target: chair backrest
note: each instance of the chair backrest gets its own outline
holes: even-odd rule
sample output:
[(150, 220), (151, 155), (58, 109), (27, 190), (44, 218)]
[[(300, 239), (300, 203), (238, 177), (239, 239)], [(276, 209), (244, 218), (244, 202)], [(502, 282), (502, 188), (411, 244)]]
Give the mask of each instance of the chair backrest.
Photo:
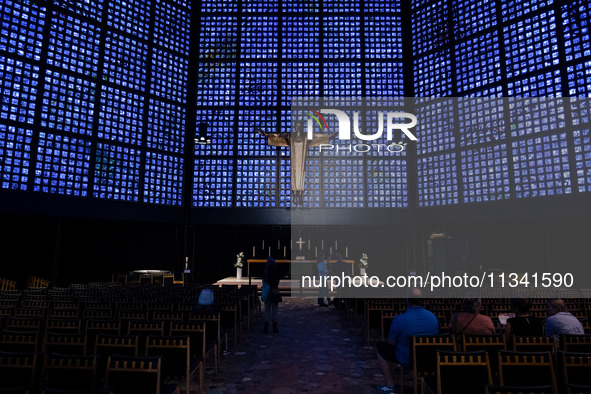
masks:
[(553, 355), (555, 352), (555, 342), (553, 337), (531, 336), (513, 336), (512, 342), (514, 351), (522, 351), (531, 352), (550, 351)]
[(571, 385), (571, 384), (591, 386), (591, 353), (560, 352), (560, 357), (563, 370), (563, 377), (565, 385)]
[(47, 332), (72, 333), (79, 333), (81, 330), (81, 320), (77, 318), (73, 319), (50, 318), (47, 322), (46, 330)]
[(50, 332), (45, 336), (44, 347), (44, 352), (48, 353), (51, 352), (74, 355), (82, 355), (87, 353), (87, 339), (86, 334), (80, 333), (73, 334), (69, 333), (54, 333)]
[(473, 352), (453, 352), (437, 351), (437, 393), (440, 394), (452, 393), (457, 394), (476, 394), (485, 392), (485, 385), (492, 385), (492, 378), (488, 353), (484, 350)]
[(491, 369), (492, 376), (498, 376), (498, 350), (506, 350), (506, 344), (504, 334), (493, 334), (491, 335), (462, 335), (462, 347), (464, 352), (469, 352), (483, 350), (487, 352)]
[(186, 391), (190, 393), (190, 382), (192, 373), (190, 351), (190, 340), (189, 336), (148, 336), (146, 347), (146, 356), (162, 356), (162, 367), (161, 372), (163, 377), (169, 377), (180, 376), (185, 377), (185, 383)]
[(106, 373), (106, 386), (112, 389), (114, 394), (125, 393), (160, 394), (161, 376), (161, 357), (127, 357), (114, 354), (108, 358)]
[(74, 355), (55, 353), (50, 353), (46, 356), (43, 371), (44, 387), (48, 388), (77, 390), (80, 389), (93, 389), (96, 385), (96, 376), (97, 360), (96, 355)]
[(561, 334), (559, 340), (561, 350), (569, 352), (591, 353), (591, 335), (579, 335)]
[(110, 334), (98, 334), (95, 340), (95, 350), (94, 350), (98, 357), (97, 364), (98, 362), (98, 371), (101, 375), (104, 371), (105, 373), (108, 357), (113, 354), (117, 354), (131, 356), (138, 356), (138, 337), (136, 336), (108, 335)]
[(187, 323), (179, 322), (172, 322), (171, 329), (171, 336), (188, 336), (190, 345), (190, 354), (204, 360), (206, 355), (206, 327), (205, 323), (191, 322)]
[(545, 386), (490, 386), (486, 387), (485, 394), (552, 394), (553, 390), (551, 385), (547, 385)]
[(419, 385), (419, 378), (425, 378), (432, 379), (436, 377), (437, 363), (437, 351), (454, 351), (456, 346), (455, 341), (455, 337), (451, 335), (433, 335), (431, 336), (413, 336), (412, 359), (414, 388), (415, 386), (415, 393)]
[(526, 352), (504, 351), (499, 351), (499, 367), (500, 373), (499, 377), (500, 385), (516, 386), (521, 385), (530, 386), (551, 385), (553, 389), (553, 393), (556, 394), (557, 387), (556, 383), (552, 356), (550, 352)]
[(35, 386), (35, 382), (37, 362), (37, 353), (20, 353), (0, 352), (0, 387), (5, 388)]
[(160, 336), (164, 335), (164, 325), (162, 321), (153, 322), (143, 321), (133, 321), (133, 320), (129, 322), (128, 335), (138, 335), (139, 350), (140, 354), (144, 354), (145, 351), (146, 339), (149, 335)]
[(3, 330), (0, 336), (0, 351), (13, 352), (36, 352), (38, 350), (39, 335), (37, 331), (28, 332), (26, 331), (19, 331)]
[(42, 326), (43, 318), (39, 317), (8, 317), (6, 324), (6, 329), (13, 330), (39, 331)]

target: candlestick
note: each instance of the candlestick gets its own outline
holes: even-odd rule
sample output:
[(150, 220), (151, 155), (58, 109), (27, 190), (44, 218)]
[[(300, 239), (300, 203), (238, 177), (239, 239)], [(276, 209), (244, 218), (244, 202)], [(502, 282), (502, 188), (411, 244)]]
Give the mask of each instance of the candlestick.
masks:
[(262, 244), (262, 248), (264, 251), (265, 246), (265, 242), (263, 239)]
[(318, 256), (317, 247), (316, 245), (315, 250), (315, 256), (317, 257)]
[(308, 249), (309, 251), (311, 247), (310, 244), (310, 240), (308, 240)]
[(253, 251), (252, 256), (255, 257), (255, 246), (253, 246)]
[(335, 240), (335, 250), (338, 250), (338, 242), (339, 241)]
[(332, 247), (330, 247), (329, 250), (330, 250), (330, 254), (332, 254)]
[(284, 246), (284, 257), (286, 257), (286, 246)]
[(280, 240), (278, 240), (278, 250), (280, 250)]
[(271, 255), (271, 247), (269, 247), (269, 258)]
[(321, 249), (324, 250), (324, 242), (322, 239), (321, 244)]
[(346, 256), (344, 257), (348, 257), (348, 247), (346, 247)]

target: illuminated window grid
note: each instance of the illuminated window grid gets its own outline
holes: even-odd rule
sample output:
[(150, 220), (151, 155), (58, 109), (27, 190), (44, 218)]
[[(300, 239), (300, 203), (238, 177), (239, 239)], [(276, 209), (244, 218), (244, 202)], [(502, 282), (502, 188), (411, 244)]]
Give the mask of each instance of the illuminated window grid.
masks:
[(100, 29), (92, 24), (63, 14), (54, 12), (51, 28), (47, 59), (47, 64), (59, 67), (90, 77), (97, 78), (99, 59)]
[(502, 98), (496, 99), (486, 97), (481, 99), (458, 99), (458, 114), (460, 145), (461, 147), (502, 140), (506, 139), (504, 115), (504, 101)]
[[(362, 80), (362, 71), (361, 64), (357, 62), (347, 63), (349, 62), (327, 62), (323, 64), (324, 80), (324, 97), (361, 97), (362, 93), (361, 78)], [(329, 104), (332, 102), (329, 98), (325, 103)]]
[(291, 105), (291, 97), (320, 97), (319, 84), (320, 77), (319, 70), (319, 63), (313, 63), (291, 62), (283, 65), (281, 73), (281, 104), (287, 106)]
[(319, 11), (320, 7), (320, 0), (286, 0), (282, 2), (284, 12), (302, 12), (315, 13)]
[(188, 72), (189, 63), (187, 59), (162, 51), (154, 47), (152, 57), (152, 81), (150, 89), (150, 93), (179, 103), (185, 103), (187, 94)]
[(241, 63), (239, 75), (240, 81), (239, 105), (250, 106), (273, 106), (277, 104), (277, 92), (278, 70), (277, 63)]
[(505, 46), (505, 50), (507, 77), (511, 78), (558, 64), (558, 43), (556, 31), (556, 22), (553, 9), (524, 20), (521, 20), (511, 25), (504, 27), (503, 32)]
[(544, 133), (566, 127), (564, 116), (564, 105), (563, 100), (558, 100), (542, 97), (535, 97), (533, 98), (511, 98), (509, 101), (509, 108), (511, 136), (514, 137), (540, 133)]
[(320, 19), (317, 17), (298, 17), (283, 17), (282, 38), (282, 57), (296, 59), (308, 58), (317, 59), (320, 55)]
[(565, 46), (565, 61), (577, 60), (583, 57), (589, 57), (591, 54), (591, 37), (589, 31), (589, 27), (591, 24), (591, 5), (585, 0), (575, 0), (561, 6), (563, 25), (564, 40)]
[(56, 194), (86, 197), (88, 193), (88, 186), (91, 152), (91, 142), (79, 138), (40, 132), (34, 183), (34, 191)]
[(96, 162), (94, 174), (95, 184), (94, 182), (93, 196), (96, 198), (128, 201), (135, 202), (139, 201), (140, 163), (140, 151), (132, 148), (125, 147), (98, 142), (96, 150)]
[[(281, 110), (280, 123), (279, 127), (279, 131), (284, 132), (292, 132), (295, 128), (295, 123), (292, 123), (292, 110)], [(289, 157), (290, 155), (290, 147), (279, 147), (279, 155)], [(312, 147), (308, 149), (308, 157), (317, 155), (317, 148)], [(307, 122), (308, 115), (297, 118), (298, 117), (294, 117), (294, 119), (302, 119), (303, 124), (306, 128), (305, 122)], [(305, 110), (304, 113), (308, 113)]]
[(429, 54), (425, 56), (414, 60), (415, 87), (414, 88), (416, 97), (443, 97), (452, 95), (452, 87), (451, 64), (449, 48), (445, 50)]
[(105, 51), (103, 75), (104, 79), (115, 84), (133, 89), (144, 91), (146, 83), (146, 65), (148, 54), (148, 47), (147, 45), (112, 32), (107, 32), (107, 36), (105, 46)]
[(0, 119), (16, 121), (23, 123), (32, 124), (34, 120), (35, 112), (35, 102), (37, 93), (39, 73), (39, 67), (0, 55), (0, 86), (1, 96)]
[[(320, 160), (315, 158), (308, 158), (306, 161), (303, 200), (303, 207), (308, 208), (316, 208), (320, 207), (320, 192), (321, 188), (320, 177)], [(280, 165), (280, 194), (279, 207), (291, 207), (291, 167), (289, 161), (282, 161)]]
[(144, 100), (142, 96), (107, 86), (103, 86), (101, 92), (101, 110), (99, 118), (99, 125), (97, 135), (100, 138), (136, 145), (140, 145), (142, 139), (141, 135), (143, 122)]
[(503, 95), (503, 87), (499, 85), (495, 85), (497, 86), (489, 86), (481, 88), (475, 91), (473, 91), (466, 95), (466, 97), (502, 97)]
[(106, 0), (108, 7), (108, 11), (107, 26), (115, 28), (144, 40), (149, 38), (149, 33), (150, 13), (152, 0), (136, 0), (132, 1), (122, 0)]
[(579, 192), (591, 192), (591, 134), (589, 129), (585, 129), (581, 130), (573, 130), (575, 157), (575, 163), (578, 182), (578, 188)]
[(201, 63), (198, 65), (197, 82), (197, 89), (196, 93), (198, 106), (229, 106), (235, 104), (236, 85), (235, 81), (236, 75), (236, 63)]
[(396, 12), (400, 12), (400, 0), (394, 0), (393, 1), (387, 0), (366, 0), (364, 3), (364, 10), (367, 12), (380, 12), (387, 13)]
[(242, 18), (240, 46), (240, 54), (241, 58), (264, 59), (273, 59), (278, 57), (278, 17), (260, 16), (246, 16)]
[(366, 81), (365, 97), (379, 97), (377, 96), (387, 97), (404, 96), (403, 69), (402, 63), (395, 63), (390, 62), (386, 63), (374, 63), (367, 63), (364, 69)]
[[(196, 111), (196, 130), (199, 134), (200, 124), (206, 124), (207, 136), (211, 138), (211, 144), (206, 145), (195, 144), (195, 156), (232, 156), (234, 155), (235, 133), (234, 135), (235, 115), (234, 110), (210, 110), (200, 109)], [(250, 131), (254, 133), (253, 127)]]
[(403, 208), (408, 206), (407, 179), (407, 171), (406, 160), (394, 159), (396, 160), (387, 160), (369, 160), (367, 164), (367, 206), (370, 208)]
[(43, 95), (43, 103), (41, 113), (41, 125), (53, 129), (91, 136), (93, 129), (93, 122), (95, 107), (95, 99), (96, 83), (85, 80), (84, 79), (63, 74), (47, 69), (45, 79), (45, 85)]
[(275, 159), (246, 159), (237, 161), (236, 201), (236, 207), (276, 207), (277, 183), (277, 172)]
[(451, 98), (441, 101), (437, 101), (429, 103), (416, 109), (417, 117), (421, 121), (417, 123), (415, 129), (417, 140), (417, 150), (419, 155), (429, 154), (446, 150), (454, 149), (456, 145), (454, 130), (454, 118), (453, 114), (454, 108), (454, 102)]
[(201, 11), (206, 13), (215, 12), (234, 12), (238, 11), (238, 0), (203, 0), (201, 3)]
[(183, 159), (180, 157), (159, 153), (155, 153), (148, 151), (146, 154), (146, 159), (144, 177), (144, 202), (152, 204), (168, 205), (173, 206), (182, 206), (183, 164)]
[(31, 143), (33, 131), (28, 129), (0, 124), (0, 188), (23, 191), (27, 190), (27, 185), (29, 173), (28, 172), (31, 149)]
[(69, 10), (75, 13), (95, 20), (100, 22), (102, 20), (103, 8), (103, 1), (73, 0), (54, 0), (53, 3), (61, 8)]
[(496, 32), (489, 32), (485, 34), (461, 43), (456, 50), (456, 68), (457, 90), (461, 93), (469, 90), (478, 89), (483, 86), (498, 83), (501, 78), (499, 41)]
[[(409, 139), (404, 133), (399, 130), (394, 131), (391, 139), (388, 139), (386, 125), (388, 108), (381, 110), (373, 110), (367, 112), (367, 117), (360, 121), (366, 135), (367, 134), (375, 135), (378, 131), (379, 113), (382, 112), (383, 127), (381, 136), (375, 140), (369, 141), (358, 141), (359, 144), (368, 144), (370, 148), (360, 146), (358, 150), (368, 150), (367, 156), (385, 156), (390, 159), (395, 159), (404, 158), (407, 153), (407, 146)], [(395, 108), (404, 110), (403, 98), (399, 102), (393, 101), (391, 108)], [(408, 119), (395, 118), (395, 123), (407, 123)]]
[(401, 17), (397, 16), (373, 16), (371, 17), (365, 17), (364, 21), (365, 39), (364, 45), (365, 51), (365, 58), (372, 59), (402, 59), (402, 36)]
[(323, 41), (323, 54), (325, 59), (359, 59), (361, 56), (361, 40), (360, 36), (361, 28), (361, 20), (359, 17), (337, 16), (325, 16), (323, 19), (323, 30), (324, 34)]
[(254, 12), (279, 12), (279, 0), (250, 0), (247, 2), (243, 2), (242, 10), (247, 13)]
[(439, 155), (424, 157), (418, 159), (418, 191), (419, 207), (451, 205), (458, 204), (458, 185), (456, 171), (456, 156), (454, 152)]
[(344, 160), (328, 159), (323, 159), (323, 183), (324, 207), (329, 208), (356, 208), (364, 206), (364, 169), (363, 160), (357, 159)]
[(590, 102), (588, 97), (591, 97), (591, 61), (586, 62), (573, 65), (567, 67), (569, 96), (574, 97), (582, 97), (578, 100), (572, 99), (570, 101), (572, 124), (577, 125), (585, 124), (590, 122)]
[(286, 160), (280, 162), (280, 168), (279, 179), (280, 183), (279, 196), (279, 207), (291, 207), (291, 169), (290, 162)]
[(268, 145), (268, 139), (255, 131), (256, 128), (260, 128), (266, 132), (277, 132), (276, 112), (272, 110), (240, 110), (238, 116), (238, 156), (275, 156), (276, 152), (276, 147)]
[(413, 14), (412, 18), (413, 32), (413, 55), (416, 56), (432, 49), (438, 48), (449, 43), (448, 21), (447, 18), (448, 12), (446, 0), (439, 0), (430, 4)]
[(200, 207), (232, 207), (232, 187), (233, 169), (234, 161), (229, 159), (197, 159), (195, 162), (193, 188), (193, 206)]
[(30, 5), (22, 1), (3, 0), (0, 12), (0, 19), (2, 22), (0, 29), (0, 50), (39, 61), (40, 57), (43, 38), (43, 29), (45, 24), (46, 8)]
[[(353, 126), (353, 114), (354, 108), (350, 109), (343, 108), (350, 118), (351, 124), (351, 140), (341, 140), (338, 135), (330, 139), (330, 143), (334, 147), (308, 147), (308, 156), (340, 157), (345, 156), (351, 157), (356, 159), (362, 157), (364, 153), (355, 151), (354, 148), (357, 144), (362, 142), (355, 137)], [(329, 135), (339, 130), (339, 125), (337, 117), (331, 114), (323, 114), (328, 127), (328, 130), (323, 126), (322, 130), (314, 119), (312, 123), (315, 134), (320, 134)], [(306, 110), (302, 124), (305, 132), (307, 132), (307, 124), (309, 119), (313, 119)], [(364, 126), (365, 117), (360, 113), (359, 120), (359, 127), (361, 131), (365, 130)]]
[(239, 45), (237, 36), (238, 24), (236, 17), (222, 16), (206, 16), (201, 16), (201, 29), (199, 43), (199, 56), (203, 59), (233, 59), (237, 57), (238, 47)]
[(323, 0), (323, 12), (361, 12), (360, 0), (354, 0), (345, 2), (340, 0)]
[(414, 10), (419, 8), (428, 3), (431, 0), (411, 0), (411, 9), (413, 9)]
[(177, 154), (184, 154), (186, 112), (183, 107), (150, 98), (149, 106), (147, 136), (146, 147)]
[(545, 7), (549, 5), (553, 4), (554, 0), (501, 0), (501, 13), (503, 18), (503, 22), (514, 19), (533, 12), (537, 10)]
[(566, 133), (541, 136), (535, 138), (512, 142), (512, 151), (514, 167), (515, 189), (517, 198), (525, 198), (568, 194), (572, 193)]
[(496, 25), (496, 2), (485, 0), (454, 0), (452, 4), (454, 19), (454, 35), (456, 39), (467, 37)]
[(528, 97), (535, 96), (541, 97), (548, 96), (558, 97), (562, 96), (562, 86), (560, 74), (560, 70), (555, 70), (540, 74), (534, 75), (527, 78), (512, 81), (507, 83), (508, 96), (515, 96)]
[(507, 148), (506, 144), (501, 144), (472, 149), (461, 152), (461, 163), (463, 194), (462, 202), (467, 203), (496, 201), (510, 198), (509, 164), (507, 154)]
[(172, 3), (178, 6), (185, 8), (189, 10), (191, 9), (191, 4), (190, 0), (168, 0)]
[(170, 50), (185, 56), (189, 56), (190, 22), (190, 15), (189, 11), (175, 6), (164, 0), (156, 0), (154, 35), (155, 42), (159, 45)]

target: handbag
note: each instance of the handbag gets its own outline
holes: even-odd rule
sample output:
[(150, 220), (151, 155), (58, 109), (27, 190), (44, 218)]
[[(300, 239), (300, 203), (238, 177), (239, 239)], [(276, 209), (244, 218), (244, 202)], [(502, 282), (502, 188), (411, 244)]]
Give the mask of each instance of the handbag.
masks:
[(270, 286), (268, 283), (264, 282), (261, 288), (261, 300), (264, 302), (266, 302), (270, 292)]

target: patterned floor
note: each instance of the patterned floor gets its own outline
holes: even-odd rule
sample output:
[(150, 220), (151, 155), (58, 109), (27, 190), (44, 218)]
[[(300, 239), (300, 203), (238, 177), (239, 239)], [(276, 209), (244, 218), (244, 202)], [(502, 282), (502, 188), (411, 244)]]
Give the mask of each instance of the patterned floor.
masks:
[(286, 394), (309, 393), (376, 393), (375, 384), (383, 384), (383, 378), (373, 350), (368, 348), (359, 321), (354, 321), (343, 312), (331, 307), (318, 307), (315, 299), (298, 299), (284, 297), (284, 301), (279, 306), (279, 334), (263, 334), (261, 318), (256, 322), (250, 332), (245, 331), (242, 340), (221, 363), (217, 375), (211, 370), (207, 371), (205, 390), (207, 394), (256, 393)]

